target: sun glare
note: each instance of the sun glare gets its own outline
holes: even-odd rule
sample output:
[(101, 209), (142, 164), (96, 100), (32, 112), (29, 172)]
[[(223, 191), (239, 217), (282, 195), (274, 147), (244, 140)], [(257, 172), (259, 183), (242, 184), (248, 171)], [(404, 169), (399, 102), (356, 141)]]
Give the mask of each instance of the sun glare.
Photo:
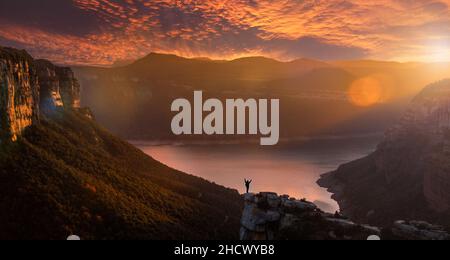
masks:
[(430, 49), (429, 58), (431, 62), (449, 62), (450, 60), (450, 46), (447, 45), (449, 44), (438, 44), (440, 45), (435, 45), (430, 47)]
[(380, 81), (373, 77), (366, 77), (357, 80), (353, 82), (349, 88), (347, 93), (349, 101), (356, 106), (365, 107), (371, 106), (381, 102), (382, 98), (382, 93), (383, 93)]

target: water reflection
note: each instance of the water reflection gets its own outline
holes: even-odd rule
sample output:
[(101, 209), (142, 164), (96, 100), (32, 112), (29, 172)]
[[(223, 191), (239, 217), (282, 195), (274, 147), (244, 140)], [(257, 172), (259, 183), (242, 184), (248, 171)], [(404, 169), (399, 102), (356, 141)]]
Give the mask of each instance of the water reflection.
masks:
[(342, 164), (364, 156), (373, 151), (380, 138), (375, 136), (368, 138), (359, 138), (331, 140), (312, 141), (274, 147), (262, 147), (255, 145), (197, 145), (175, 146), (168, 145), (156, 146), (143, 142), (133, 142), (136, 146), (156, 159), (171, 167), (206, 179), (227, 187), (238, 189), (242, 194), (245, 190), (244, 178), (253, 179), (252, 192), (271, 191), (292, 196), (300, 199), (305, 198), (314, 202), (325, 211), (333, 212), (338, 209), (337, 203), (331, 199), (331, 195), (324, 189), (320, 188), (316, 183), (321, 174), (334, 170)]

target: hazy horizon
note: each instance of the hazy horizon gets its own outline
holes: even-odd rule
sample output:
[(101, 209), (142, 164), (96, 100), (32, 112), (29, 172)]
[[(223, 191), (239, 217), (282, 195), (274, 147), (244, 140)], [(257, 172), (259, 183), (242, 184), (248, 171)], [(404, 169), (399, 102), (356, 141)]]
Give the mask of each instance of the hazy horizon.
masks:
[[(39, 59), (49, 60), (49, 61), (58, 65), (72, 67), (87, 67), (110, 68), (117, 68), (127, 66), (144, 59), (148, 58), (152, 55), (170, 56), (174, 56), (178, 58), (190, 60), (201, 60), (213, 62), (233, 62), (241, 60), (258, 58), (270, 60), (281, 63), (291, 63), (297, 61), (312, 61), (319, 62), (330, 65), (335, 65), (339, 63), (353, 62), (386, 63), (409, 65), (438, 65), (442, 64), (446, 65), (450, 65), (450, 60), (442, 61), (436, 61), (432, 62), (428, 61), (418, 61), (412, 60), (408, 61), (394, 60), (370, 59), (352, 59), (324, 60), (305, 57), (299, 57), (286, 60), (274, 58), (274, 57), (260, 55), (235, 57), (230, 59), (222, 59), (206, 56), (202, 57), (196, 56), (185, 56), (175, 53), (165, 52), (151, 51), (147, 54), (132, 60), (117, 60), (108, 65), (96, 64), (81, 64), (59, 63), (54, 61), (47, 57), (35, 56)], [(29, 50), (21, 48), (18, 48), (12, 45), (1, 45), (2, 47), (11, 48), (15, 48), (29, 52)]]
[(415, 60), (407, 61), (388, 60), (374, 59), (358, 59), (336, 60), (323, 60), (304, 57), (300, 57), (288, 60), (283, 60), (266, 56), (244, 56), (236, 58), (230, 59), (219, 59), (208, 57), (185, 56), (179, 55), (175, 53), (165, 52), (150, 52), (150, 53), (134, 60), (122, 61), (124, 60), (119, 60), (110, 65), (104, 65), (88, 64), (84, 65), (76, 64), (63, 64), (61, 65), (82, 67), (86, 66), (93, 67), (97, 67), (112, 68), (125, 66), (130, 65), (140, 60), (146, 59), (151, 55), (175, 56), (179, 58), (191, 60), (202, 60), (214, 62), (232, 62), (247, 59), (259, 58), (266, 59), (282, 63), (288, 63), (305, 60), (320, 62), (331, 65), (342, 62), (365, 62), (384, 63), (405, 64), (403, 65), (414, 64), (443, 64), (448, 65), (450, 64), (450, 60), (446, 61), (426, 62), (428, 61), (413, 61)]

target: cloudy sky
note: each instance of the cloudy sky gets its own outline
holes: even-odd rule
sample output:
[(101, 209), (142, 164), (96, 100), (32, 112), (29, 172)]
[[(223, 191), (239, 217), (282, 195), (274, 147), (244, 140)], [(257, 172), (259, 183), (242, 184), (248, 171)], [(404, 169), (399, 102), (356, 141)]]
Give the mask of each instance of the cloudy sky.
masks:
[(104, 65), (110, 65), (116, 62), (137, 59), (151, 52), (172, 53), (188, 57), (208, 57), (218, 59), (231, 59), (246, 56), (262, 55), (282, 60), (289, 60), (303, 57), (323, 60), (364, 59), (407, 61), (450, 61), (450, 0), (121, 0), (1, 0), (0, 5), (0, 45), (24, 48), (37, 57), (46, 58), (58, 63)]

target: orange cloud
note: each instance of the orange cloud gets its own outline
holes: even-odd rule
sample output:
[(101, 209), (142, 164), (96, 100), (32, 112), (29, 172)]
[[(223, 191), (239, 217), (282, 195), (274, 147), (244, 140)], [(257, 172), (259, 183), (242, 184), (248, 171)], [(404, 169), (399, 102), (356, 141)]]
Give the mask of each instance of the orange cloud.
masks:
[(303, 1), (291, 0), (276, 1), (272, 0), (209, 0), (128, 0), (124, 1), (104, 0), (73, 0), (73, 4), (77, 9), (98, 19), (99, 29), (82, 35), (63, 34), (52, 32), (46, 28), (24, 26), (8, 21), (0, 23), (0, 38), (31, 48), (40, 56), (46, 56), (56, 61), (69, 59), (70, 63), (107, 65), (117, 60), (136, 59), (152, 51), (168, 52), (186, 56), (208, 56), (214, 58), (231, 58), (252, 55), (264, 55), (280, 59), (293, 59), (302, 56), (323, 59), (367, 58), (404, 61), (408, 60), (431, 61), (450, 59), (450, 0), (379, 0), (375, 1), (357, 0), (307, 0)]

